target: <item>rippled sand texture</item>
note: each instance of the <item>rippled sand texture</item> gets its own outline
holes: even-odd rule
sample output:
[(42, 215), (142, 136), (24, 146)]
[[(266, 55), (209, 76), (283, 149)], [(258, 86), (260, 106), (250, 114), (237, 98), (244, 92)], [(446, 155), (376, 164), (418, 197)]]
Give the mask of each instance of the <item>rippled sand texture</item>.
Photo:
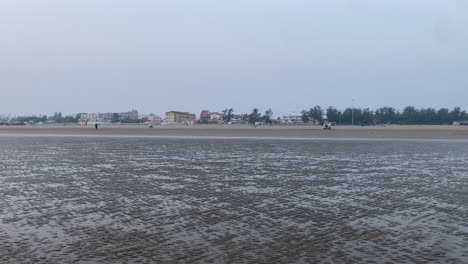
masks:
[(307, 141), (177, 139), (21, 137), (0, 137), (0, 263), (146, 263), (207, 262), (280, 263), (341, 262), (398, 263), (421, 262), (468, 263), (468, 144), (452, 142)]

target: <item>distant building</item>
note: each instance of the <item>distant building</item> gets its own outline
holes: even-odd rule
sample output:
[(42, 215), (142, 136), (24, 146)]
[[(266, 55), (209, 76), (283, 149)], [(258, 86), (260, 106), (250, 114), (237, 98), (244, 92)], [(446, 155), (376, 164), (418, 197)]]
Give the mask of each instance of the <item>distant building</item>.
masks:
[(286, 124), (301, 124), (303, 123), (302, 119), (302, 115), (296, 114), (297, 113), (292, 113), (286, 116), (283, 116), (281, 119), (281, 123)]
[(144, 124), (160, 125), (162, 121), (162, 118), (160, 116), (150, 113), (152, 114), (146, 115), (144, 115), (140, 118)]
[(248, 114), (244, 114), (242, 115), (233, 115), (231, 118), (230, 123), (233, 124), (242, 124), (247, 122), (248, 118)]
[(318, 125), (319, 123), (317, 120), (313, 119), (308, 119), (310, 120), (306, 123), (303, 122), (302, 118), (302, 114), (293, 113), (289, 114), (289, 115), (281, 117), (281, 124), (288, 125), (300, 125), (305, 124), (314, 125)]
[[(80, 123), (85, 122), (96, 122), (109, 123), (119, 121), (117, 122), (128, 121), (134, 121), (138, 120), (138, 111), (136, 110), (132, 110), (128, 112), (114, 113), (80, 113), (79, 115), (80, 119)], [(116, 115), (117, 113), (117, 120), (115, 120), (114, 115)]]
[(85, 120), (87, 121), (85, 122), (96, 122), (100, 121), (98, 119), (98, 115), (100, 114), (96, 113), (84, 113), (80, 114), (80, 119)]
[(97, 114), (98, 120), (99, 122), (110, 123), (112, 122), (112, 113), (99, 113)]
[(200, 119), (199, 121), (200, 123), (209, 124), (218, 124), (223, 122), (223, 116), (225, 116), (221, 113), (216, 112), (212, 112), (208, 110), (203, 110), (200, 115)]
[(87, 125), (89, 120), (85, 118), (79, 118), (78, 123), (80, 125)]
[(280, 118), (278, 119), (271, 119), (271, 124), (274, 125), (280, 125), (281, 123), (281, 119)]
[(208, 120), (210, 119), (210, 115), (212, 113), (208, 110), (203, 110), (200, 115), (200, 120)]
[(210, 115), (210, 120), (215, 120), (219, 121), (222, 120), (223, 116), (223, 114), (216, 112), (212, 112)]
[(122, 120), (138, 120), (138, 111), (136, 110), (132, 110), (128, 112), (125, 112), (119, 113), (119, 118)]
[(188, 112), (170, 111), (171, 112), (166, 112), (166, 119), (169, 124), (193, 124), (196, 118), (195, 114), (192, 114)]

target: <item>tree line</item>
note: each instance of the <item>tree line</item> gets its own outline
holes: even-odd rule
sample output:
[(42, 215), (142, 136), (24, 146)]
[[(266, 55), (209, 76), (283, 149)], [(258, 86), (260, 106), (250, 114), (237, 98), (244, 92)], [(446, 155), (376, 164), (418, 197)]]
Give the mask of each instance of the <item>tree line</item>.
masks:
[[(266, 124), (271, 124), (273, 121), (273, 111), (270, 109), (266, 110), (263, 115), (258, 108), (254, 108), (250, 114), (237, 115), (240, 117), (242, 123), (255, 124), (261, 123)], [(234, 117), (235, 117), (233, 108), (226, 108), (226, 109), (222, 111), (223, 116), (222, 117), (222, 121), (226, 123), (227, 123), (231, 122)]]
[(375, 110), (368, 108), (347, 108), (343, 110), (331, 106), (325, 109), (320, 106), (317, 106), (301, 112), (303, 122), (307, 122), (314, 120), (322, 124), (325, 120), (328, 122), (334, 122), (339, 125), (349, 125), (353, 124), (358, 125), (389, 124), (412, 125), (449, 125), (456, 121), (463, 121), (468, 120), (468, 112), (462, 111), (460, 107), (456, 107), (452, 109), (444, 108), (437, 109), (433, 108), (417, 108), (413, 106), (408, 106), (400, 110), (390, 107), (382, 107)]
[(51, 116), (43, 115), (35, 116), (37, 115), (29, 116), (22, 116), (14, 117), (10, 120), (13, 122), (30, 123), (37, 123), (41, 122), (46, 123), (44, 122), (50, 121), (58, 123), (77, 123), (79, 119), (79, 115), (71, 116), (72, 115), (64, 116), (63, 116), (61, 112), (57, 112), (53, 115)]
[[(27, 116), (19, 116), (11, 118), (10, 122), (21, 123), (34, 123), (36, 124), (41, 122), (43, 123), (48, 122), (61, 123), (59, 124), (66, 123), (78, 123), (80, 119), (80, 114), (74, 115), (68, 115), (64, 116), (61, 112), (55, 112), (52, 116), (42, 115), (36, 116), (37, 115)], [(138, 123), (142, 120), (129, 118), (127, 117), (122, 119), (118, 113), (113, 113), (110, 122), (113, 123)]]
[[(417, 108), (413, 106), (408, 106), (401, 110), (391, 107), (383, 107), (373, 110), (369, 108), (348, 108), (341, 110), (336, 107), (331, 106), (325, 109), (318, 105), (306, 110), (301, 110), (301, 119), (302, 123), (315, 123), (322, 124), (325, 122), (333, 122), (339, 125), (370, 125), (387, 124), (410, 125), (450, 125), (457, 121), (468, 121), (468, 113), (459, 107), (456, 107), (452, 109), (444, 108), (437, 109), (433, 108)], [(254, 108), (250, 114), (246, 116), (247, 122), (251, 124), (258, 123), (272, 123), (273, 110), (269, 109), (262, 115), (258, 108)]]

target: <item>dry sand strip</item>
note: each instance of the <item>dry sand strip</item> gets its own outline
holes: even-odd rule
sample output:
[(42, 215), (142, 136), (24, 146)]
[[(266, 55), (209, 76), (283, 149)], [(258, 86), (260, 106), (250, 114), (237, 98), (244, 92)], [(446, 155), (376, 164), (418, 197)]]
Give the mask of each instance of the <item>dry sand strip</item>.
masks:
[(468, 140), (468, 127), (442, 126), (375, 126), (361, 127), (339, 126), (335, 127), (331, 130), (324, 130), (318, 126), (261, 126), (257, 127), (238, 125), (218, 125), (208, 126), (204, 125), (184, 126), (156, 126), (152, 129), (142, 125), (117, 125), (113, 126), (109, 125), (101, 125), (97, 131), (93, 126), (0, 126), (0, 135), (41, 135), (112, 136), (163, 136), (186, 137), (238, 137), (247, 138), (251, 137), (260, 138), (310, 138), (365, 139), (428, 139), (451, 140)]

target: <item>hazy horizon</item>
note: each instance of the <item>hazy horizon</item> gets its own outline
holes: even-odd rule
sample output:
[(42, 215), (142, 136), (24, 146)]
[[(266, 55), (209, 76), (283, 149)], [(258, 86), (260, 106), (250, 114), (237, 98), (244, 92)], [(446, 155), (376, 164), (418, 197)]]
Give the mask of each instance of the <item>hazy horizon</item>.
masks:
[(206, 1), (137, 1), (105, 0), (99, 1), (45, 0), (40, 2), (31, 0), (5, 0), (0, 3), (0, 99), (0, 115), (51, 114), (59, 111), (66, 114), (82, 112), (120, 112), (135, 109), (142, 113), (162, 114), (170, 109), (198, 113), (202, 110), (220, 111), (225, 108), (234, 108), (236, 113), (246, 113), (257, 107), (263, 111), (271, 107), (276, 116), (307, 109), (315, 105), (334, 106), (343, 109), (352, 105), (372, 108), (391, 106), (400, 109), (406, 106), (468, 109), (468, 10), (468, 2), (459, 0), (442, 1), (402, 0), (385, 2), (340, 0), (323, 2), (301, 1), (250, 1), (244, 0), (232, 2)]

